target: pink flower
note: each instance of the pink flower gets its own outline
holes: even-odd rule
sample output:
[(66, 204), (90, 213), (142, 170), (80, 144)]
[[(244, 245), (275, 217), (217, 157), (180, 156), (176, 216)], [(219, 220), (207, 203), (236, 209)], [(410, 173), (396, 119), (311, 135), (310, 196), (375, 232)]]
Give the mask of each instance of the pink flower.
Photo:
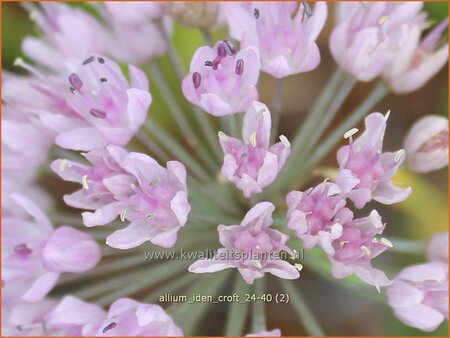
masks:
[(82, 213), (85, 226), (96, 226), (108, 224), (120, 215), (122, 221), (132, 221), (126, 228), (116, 231), (107, 238), (106, 243), (114, 248), (127, 249), (137, 246), (147, 241), (163, 247), (170, 247), (175, 244), (178, 232), (186, 223), (191, 208), (187, 199), (186, 170), (182, 163), (175, 161), (167, 162), (167, 169), (162, 167), (153, 159), (145, 154), (137, 153), (127, 153), (121, 147), (107, 146), (105, 150), (99, 149), (92, 151), (85, 155), (93, 166), (89, 167), (65, 160), (58, 160), (52, 163), (52, 170), (66, 180), (81, 183), (82, 189), (64, 198), (67, 204), (79, 208), (96, 211)]
[(388, 288), (387, 293), (389, 305), (392, 307), (397, 318), (407, 325), (429, 332), (435, 330), (448, 316), (448, 265), (438, 262), (434, 262), (407, 267), (396, 277), (393, 284)]
[(288, 208), (287, 216), (288, 220), (288, 227), (295, 232), (302, 241), (305, 249), (310, 249), (319, 244), (327, 253), (333, 252), (332, 246), (332, 242), (342, 236), (343, 225), (353, 220), (353, 214), (346, 206), (345, 195), (342, 195), (340, 189), (336, 184), (328, 182), (324, 182), (304, 192), (298, 191), (291, 191), (286, 197)]
[(389, 152), (382, 153), (382, 148), (387, 119), (389, 114), (385, 116), (379, 113), (373, 113), (365, 118), (365, 125), (366, 129), (364, 133), (353, 142), (352, 135), (358, 130), (351, 130), (345, 136), (350, 139), (349, 145), (343, 147), (338, 150), (337, 157), (340, 169), (340, 174), (336, 181), (342, 190), (354, 203), (357, 208), (361, 208), (372, 199), (384, 204), (391, 204), (400, 202), (406, 199), (412, 192), (411, 188), (407, 188), (403, 189), (395, 186), (391, 181), (397, 170), (404, 160), (405, 151)]
[(110, 307), (107, 317), (100, 326), (95, 336), (181, 336), (184, 335), (174, 322), (172, 318), (159, 306), (151, 304), (143, 304), (127, 298), (123, 298), (114, 302)]
[(448, 266), (448, 233), (439, 233), (441, 234), (434, 235), (430, 241), (427, 248), (427, 255), (430, 261), (436, 261), (444, 263)]
[(274, 181), (290, 153), (290, 143), (284, 136), (280, 136), (281, 142), (269, 147), (271, 127), (271, 118), (270, 113), (266, 105), (257, 101), (253, 101), (245, 115), (242, 133), (243, 141), (228, 136), (221, 132), (219, 132), (220, 143), (225, 155), (222, 170), (223, 177), (236, 184), (237, 188), (243, 191), (245, 197), (249, 198), (252, 194), (261, 192), (263, 188), (269, 185)]
[(154, 160), (146, 155), (138, 153), (129, 153), (121, 165), (136, 182), (129, 185), (132, 192), (128, 195), (122, 195), (120, 185), (123, 181), (121, 176), (112, 177), (108, 181), (108, 187), (120, 202), (118, 206), (121, 211), (121, 218), (132, 221), (127, 227), (116, 231), (108, 237), (106, 243), (114, 248), (127, 249), (138, 246), (146, 241), (150, 241), (154, 244), (167, 248), (175, 244), (178, 231), (186, 224), (191, 208), (189, 203), (186, 182), (186, 169), (182, 163), (175, 161), (167, 162), (167, 169), (162, 167)]
[(333, 56), (340, 66), (360, 81), (370, 81), (382, 73), (386, 66), (407, 43), (410, 32), (424, 23), (425, 14), (421, 12), (422, 2), (404, 2), (394, 3), (369, 1), (369, 2), (338, 3), (339, 22), (330, 35), (330, 49)]
[(247, 334), (246, 337), (254, 337), (269, 336), (281, 337), (281, 333), (280, 329), (273, 329), (275, 330), (267, 331), (260, 331), (255, 333)]
[(448, 119), (442, 116), (434, 115), (427, 115), (418, 120), (412, 127), (405, 138), (404, 145), (406, 152), (406, 159), (409, 168), (414, 171), (424, 173), (440, 169), (448, 165)]
[(348, 276), (353, 273), (367, 283), (376, 286), (377, 288), (391, 284), (385, 273), (380, 270), (373, 268), (371, 264), (371, 260), (384, 252), (387, 248), (392, 246), (391, 242), (385, 238), (381, 238), (378, 242), (377, 235), (382, 234), (385, 226), (382, 221), (380, 216), (376, 210), (373, 210), (368, 217), (353, 220), (343, 225), (342, 235), (332, 243), (332, 248), (328, 255), (332, 263), (332, 273), (334, 277), (340, 279)]
[(318, 66), (320, 59), (319, 49), (315, 42), (323, 27), (327, 16), (327, 7), (325, 2), (317, 2), (313, 10), (308, 5), (284, 2), (269, 2), (265, 3), (224, 3), (224, 10), (230, 29), (231, 36), (242, 42), (240, 47), (255, 46), (259, 52), (261, 63), (261, 69), (275, 77), (280, 78), (299, 73), (310, 71)]
[(163, 2), (148, 2), (144, 1), (132, 2), (127, 2), (113, 1), (115, 2), (105, 1), (104, 5), (113, 17), (114, 19), (123, 23), (132, 25), (137, 24), (144, 24), (150, 20), (157, 19), (164, 15), (166, 10), (167, 4)]
[(285, 244), (289, 237), (279, 231), (270, 228), (273, 221), (271, 216), (275, 208), (273, 204), (268, 202), (262, 202), (255, 205), (245, 216), (240, 225), (234, 225), (228, 226), (222, 225), (218, 225), (219, 239), (224, 248), (219, 249), (212, 259), (198, 260), (189, 267), (189, 272), (200, 273), (209, 273), (218, 271), (229, 268), (237, 268), (246, 282), (251, 285), (255, 279), (263, 277), (265, 273), (270, 273), (281, 278), (288, 279), (295, 279), (299, 277), (299, 273), (296, 268), (287, 262), (281, 259), (280, 252), (283, 251), (292, 252)]
[(2, 277), (6, 288), (10, 285), (22, 285), (22, 298), (28, 301), (40, 301), (52, 289), (58, 280), (61, 273), (66, 272), (84, 272), (95, 267), (101, 258), (100, 246), (89, 235), (68, 226), (62, 226), (54, 230), (44, 213), (31, 201), (23, 196), (16, 194), (11, 196), (18, 206), (26, 211), (31, 218), (17, 218), (11, 217), (3, 220), (4, 225), (2, 242), (4, 257), (2, 264), (3, 273)]
[(192, 59), (190, 67), (190, 73), (183, 79), (182, 88), (184, 96), (191, 102), (197, 105), (205, 111), (215, 116), (221, 116), (233, 114), (246, 111), (249, 107), (252, 101), (257, 99), (258, 95), (256, 87), (259, 75), (260, 67), (258, 54), (256, 50), (252, 48), (245, 48), (240, 50), (236, 53), (235, 48), (227, 41), (222, 42), (218, 42), (214, 48), (205, 46), (198, 48)]
[(130, 79), (130, 84), (126, 79), (117, 64), (107, 58), (92, 55), (85, 60), (77, 73), (72, 73), (68, 78), (69, 91), (67, 101), (70, 107), (86, 122), (87, 126), (77, 127), (62, 133), (56, 138), (56, 143), (63, 148), (86, 151), (104, 146), (106, 144), (112, 144), (122, 146), (128, 143), (145, 121), (152, 98), (148, 90), (148, 83), (145, 75), (139, 68), (129, 65)]
[(421, 87), (437, 73), (448, 61), (448, 44), (440, 44), (442, 32), (448, 27), (448, 17), (420, 41), (420, 37), (423, 27), (417, 26), (412, 28), (407, 41), (403, 47), (394, 57), (383, 72), (383, 77), (389, 84), (394, 93), (400, 94), (414, 91)]

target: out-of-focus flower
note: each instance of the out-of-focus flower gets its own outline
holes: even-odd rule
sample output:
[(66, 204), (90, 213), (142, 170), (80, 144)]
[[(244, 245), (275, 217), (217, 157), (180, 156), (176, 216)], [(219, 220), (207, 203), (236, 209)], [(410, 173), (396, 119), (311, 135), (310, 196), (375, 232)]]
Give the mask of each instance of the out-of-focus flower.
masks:
[(290, 192), (286, 197), (288, 208), (287, 219), (288, 217), (288, 227), (295, 232), (302, 241), (305, 249), (310, 249), (318, 244), (327, 252), (333, 252), (332, 242), (342, 236), (343, 224), (353, 220), (353, 214), (349, 209), (345, 207), (346, 203), (345, 196), (341, 194), (339, 187), (335, 183), (324, 182), (305, 192), (297, 191)]
[(407, 267), (396, 277), (392, 285), (388, 288), (387, 293), (389, 305), (393, 308), (395, 316), (407, 325), (429, 332), (435, 330), (448, 316), (448, 265), (437, 262)]
[(115, 62), (100, 56), (90, 56), (83, 63), (77, 73), (72, 73), (69, 77), (69, 90), (67, 101), (70, 107), (85, 121), (87, 125), (71, 129), (58, 135), (55, 142), (63, 148), (87, 151), (109, 144), (123, 146), (128, 143), (145, 121), (147, 114), (147, 110), (151, 102), (152, 98), (148, 90), (148, 83), (145, 75), (139, 68), (129, 65), (130, 79), (130, 84), (126, 79), (119, 67)]
[(426, 14), (421, 12), (422, 2), (414, 2), (410, 1), (394, 3), (369, 1), (351, 3), (343, 2), (338, 2), (338, 16), (339, 22), (330, 35), (330, 50), (337, 63), (360, 81), (370, 81), (382, 73), (386, 66), (399, 51), (409, 43), (408, 38), (410, 32), (423, 25)]
[(427, 248), (427, 255), (430, 261), (436, 261), (444, 263), (448, 266), (448, 233), (441, 233), (436, 235), (431, 239)]
[(271, 184), (275, 179), (285, 162), (290, 153), (290, 143), (284, 136), (280, 136), (281, 142), (269, 147), (271, 127), (271, 117), (267, 106), (260, 102), (254, 101), (245, 115), (242, 133), (243, 141), (227, 136), (223, 132), (219, 132), (220, 143), (225, 154), (222, 169), (223, 176), (230, 181), (236, 184), (237, 188), (243, 191), (245, 197), (249, 198), (252, 194), (261, 192), (263, 188)]
[(281, 78), (298, 73), (310, 71), (318, 66), (320, 59), (320, 55), (316, 40), (324, 25), (327, 15), (327, 7), (325, 2), (317, 2), (313, 10), (305, 3), (276, 2), (258, 3), (225, 3), (223, 6), (232, 37), (242, 42), (240, 47), (255, 46), (259, 52), (262, 70), (277, 78)]
[(189, 27), (206, 28), (210, 28), (216, 25), (220, 10), (221, 3), (216, 2), (172, 2), (169, 4), (169, 12), (172, 17), (178, 22), (184, 25)]
[(258, 53), (255, 49), (250, 47), (239, 50), (236, 54), (235, 48), (227, 41), (222, 42), (218, 42), (213, 49), (206, 46), (198, 48), (192, 59), (190, 67), (190, 73), (183, 79), (182, 88), (184, 96), (191, 102), (197, 105), (205, 111), (215, 116), (221, 116), (233, 114), (246, 111), (253, 100), (257, 100), (258, 96), (256, 85), (259, 76), (260, 66)]
[(63, 272), (84, 272), (96, 266), (101, 257), (100, 247), (91, 236), (83, 232), (67, 226), (62, 226), (54, 230), (46, 216), (33, 202), (23, 196), (17, 194), (12, 196), (18, 207), (23, 208), (31, 218), (19, 218), (11, 217), (3, 220), (2, 250), (3, 254), (2, 269), (2, 278), (6, 287), (17, 284), (23, 284), (22, 298), (28, 301), (40, 301), (52, 289)]
[(176, 242), (178, 230), (186, 224), (191, 208), (189, 203), (186, 182), (186, 170), (183, 164), (177, 161), (171, 161), (167, 163), (167, 169), (162, 167), (153, 159), (145, 154), (131, 153), (126, 156), (121, 165), (124, 169), (135, 181), (129, 185), (132, 193), (128, 195), (123, 194), (121, 186), (124, 182), (123, 177), (119, 176), (108, 178), (108, 187), (120, 202), (117, 206), (120, 210), (122, 220), (128, 220), (132, 222), (125, 228), (117, 231), (107, 237), (106, 243), (114, 248), (125, 249), (133, 248), (147, 241), (165, 248), (173, 246)]
[(270, 228), (273, 222), (272, 214), (275, 209), (274, 204), (267, 202), (262, 202), (257, 204), (250, 210), (247, 213), (240, 225), (234, 225), (228, 226), (222, 225), (218, 225), (219, 239), (224, 248), (219, 249), (212, 259), (198, 260), (189, 267), (189, 272), (200, 273), (210, 273), (229, 268), (237, 268), (246, 282), (252, 285), (255, 279), (263, 277), (265, 273), (270, 273), (281, 278), (288, 279), (297, 279), (300, 275), (298, 270), (293, 266), (280, 258), (280, 252), (285, 251), (291, 253), (291, 251), (285, 244), (289, 237), (279, 231)]
[(246, 337), (254, 337), (269, 336), (281, 337), (281, 333), (280, 329), (275, 329), (271, 331), (260, 331), (255, 333), (247, 334)]
[(391, 181), (392, 177), (396, 174), (397, 170), (404, 160), (405, 156), (405, 152), (403, 149), (396, 152), (388, 152), (382, 153), (382, 148), (387, 119), (389, 114), (385, 116), (379, 113), (371, 113), (365, 120), (366, 131), (353, 142), (352, 134), (358, 130), (351, 130), (346, 136), (350, 141), (349, 145), (338, 149), (337, 158), (341, 172), (336, 182), (347, 195), (354, 203), (357, 208), (361, 208), (372, 199), (384, 204), (391, 204), (400, 202), (406, 199), (412, 192), (411, 188), (407, 188), (403, 189), (395, 186)]
[(387, 248), (392, 246), (391, 242), (382, 237), (380, 241), (375, 237), (383, 232), (385, 225), (382, 221), (380, 216), (376, 210), (373, 210), (368, 217), (356, 219), (344, 224), (341, 237), (333, 242), (332, 252), (327, 252), (332, 263), (332, 273), (335, 278), (343, 278), (353, 273), (367, 283), (376, 286), (378, 290), (380, 287), (389, 285), (391, 282), (387, 277), (383, 271), (373, 268), (371, 264), (371, 260), (388, 249)]
[(404, 145), (406, 152), (406, 160), (409, 168), (414, 171), (424, 173), (440, 169), (448, 165), (448, 119), (442, 116), (434, 115), (429, 115), (422, 118), (413, 125), (405, 138)]
[(395, 54), (394, 58), (387, 66), (383, 72), (383, 78), (387, 80), (393, 92), (399, 94), (408, 93), (416, 90), (421, 87), (437, 73), (448, 61), (448, 43), (443, 45), (441, 37), (442, 33), (448, 26), (448, 18), (447, 18), (429, 33), (420, 41), (422, 27), (418, 26), (412, 27), (407, 41), (399, 52)]
[(144, 24), (154, 19), (158, 19), (166, 13), (168, 4), (163, 2), (133, 1), (132, 3), (128, 2), (112, 1), (107, 1), (103, 3), (115, 20), (119, 21), (123, 23), (133, 25)]
[(127, 298), (121, 298), (113, 303), (109, 309), (107, 317), (100, 326), (95, 336), (182, 336), (183, 334), (174, 322), (172, 318), (159, 306), (151, 304), (143, 304)]

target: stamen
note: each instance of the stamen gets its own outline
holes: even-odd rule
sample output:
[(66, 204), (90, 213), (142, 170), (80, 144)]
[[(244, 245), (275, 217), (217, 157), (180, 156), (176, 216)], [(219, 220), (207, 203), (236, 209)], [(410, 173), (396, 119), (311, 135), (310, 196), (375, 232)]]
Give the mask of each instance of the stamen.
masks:
[(101, 77), (100, 80), (101, 83), (106, 82), (107, 82), (107, 78), (103, 77)]
[(152, 186), (152, 187), (157, 185), (160, 181), (160, 178), (156, 178), (150, 182), (150, 186)]
[(289, 141), (284, 135), (280, 135), (279, 137), (280, 141), (284, 144), (282, 145), (285, 145), (285, 147), (289, 148), (291, 147), (291, 143)]
[(227, 52), (225, 47), (223, 43), (221, 43), (218, 45), (217, 52), (218, 56), (221, 58), (223, 58), (227, 56)]
[(295, 263), (294, 266), (298, 271), (301, 271), (303, 269), (303, 265), (299, 263)]
[(105, 60), (101, 57), (97, 57), (97, 59), (100, 64), (104, 64), (105, 62)]
[(95, 59), (95, 57), (93, 56), (91, 56), (88, 58), (84, 61), (83, 61), (82, 65), (86, 65), (94, 61)]
[(254, 15), (255, 19), (258, 19), (260, 16), (260, 12), (258, 8), (255, 8), (254, 11)]
[(212, 62), (208, 60), (206, 61), (205, 61), (204, 65), (208, 67), (212, 67), (213, 66), (213, 62)]
[(371, 250), (366, 246), (362, 245), (361, 248), (362, 251), (368, 256), (372, 255), (371, 254)]
[(134, 190), (136, 189), (136, 185), (133, 183), (131, 183), (130, 186), (131, 189)]
[(251, 262), (257, 269), (261, 269), (262, 267), (261, 262), (258, 260), (251, 260)]
[(397, 151), (394, 156), (394, 161), (395, 163), (399, 163), (403, 159), (405, 155), (405, 150), (403, 149), (401, 149)]
[(377, 238), (373, 238), (372, 241), (372, 243), (378, 243), (378, 242)]
[(388, 119), (390, 115), (390, 110), (386, 112), (388, 113), (385, 114), (385, 120), (389, 120)]
[(75, 93), (75, 89), (73, 87), (69, 87), (70, 92), (73, 94)]
[(68, 160), (66, 159), (62, 159), (64, 160), (61, 160), (59, 167), (60, 172), (64, 172), (66, 168), (68, 165)]
[(304, 11), (308, 17), (311, 17), (313, 14), (312, 10), (308, 3), (306, 2), (301, 2), (302, 5), (304, 9)]
[(256, 118), (260, 118), (262, 115), (266, 110), (267, 109), (263, 108), (261, 109), (258, 111), (257, 111), (255, 115), (256, 115)]
[(293, 260), (297, 258), (297, 252), (298, 254), (297, 250), (293, 249), (293, 253), (290, 258)]
[(153, 212), (148, 212), (145, 214), (145, 218), (148, 219), (152, 219), (154, 218), (156, 214)]
[(126, 214), (128, 210), (128, 208), (124, 208), (121, 212), (120, 215), (120, 219), (123, 223), (126, 219)]
[(77, 74), (73, 73), (69, 75), (69, 81), (73, 89), (78, 90), (82, 87), (83, 84), (81, 80)]
[(349, 243), (349, 241), (344, 240), (340, 242), (340, 245), (343, 246), (344, 246), (344, 245)]
[(200, 87), (201, 83), (201, 77), (200, 73), (196, 72), (194, 72), (193, 75), (193, 84), (195, 89), (198, 89)]
[(242, 59), (238, 59), (236, 63), (235, 72), (235, 74), (240, 76), (241, 75), (243, 74), (244, 70), (244, 60)]
[(99, 109), (93, 108), (91, 108), (89, 112), (94, 117), (102, 119), (105, 119), (107, 116), (106, 112), (103, 111)]
[(13, 250), (14, 250), (15, 253), (21, 255), (28, 255), (32, 253), (32, 250), (29, 248), (28, 248), (26, 244), (19, 244), (21, 245), (16, 245)]
[(87, 179), (88, 179), (88, 175), (84, 175), (82, 178), (82, 185), (84, 189), (89, 190), (89, 187)]
[(379, 21), (379, 24), (382, 25), (388, 21), (390, 20), (390, 16), (386, 15), (382, 17), (381, 17)]
[(105, 333), (110, 330), (115, 328), (118, 325), (114, 322), (112, 322), (106, 326), (102, 331), (104, 333)]
[(218, 133), (219, 140), (220, 139), (224, 141), (228, 140), (228, 137), (224, 132), (220, 131)]
[(256, 132), (253, 132), (250, 136), (249, 140), (250, 144), (254, 147), (256, 146)]
[(353, 128), (351, 129), (344, 134), (344, 139), (347, 139), (351, 137), (359, 131), (359, 129), (355, 128)]
[(393, 243), (386, 238), (384, 238), (384, 237), (380, 239), (380, 242), (387, 247), (391, 248), (393, 247)]
[(232, 55), (236, 54), (236, 50), (235, 48), (231, 43), (231, 42), (227, 40), (223, 40), (223, 41), (227, 54), (231, 56)]

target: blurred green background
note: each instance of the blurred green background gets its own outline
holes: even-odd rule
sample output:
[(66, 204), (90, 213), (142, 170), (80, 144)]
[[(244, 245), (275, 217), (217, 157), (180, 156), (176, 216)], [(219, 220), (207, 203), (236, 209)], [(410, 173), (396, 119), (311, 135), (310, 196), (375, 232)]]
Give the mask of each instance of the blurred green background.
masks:
[[(368, 294), (361, 296), (359, 289), (346, 282), (338, 283), (328, 278), (319, 277), (321, 271), (305, 272), (301, 282), (308, 291), (305, 296), (326, 330), (334, 335), (368, 335), (375, 334), (404, 335), (424, 335), (424, 333), (405, 326), (395, 318), (382, 297), (378, 297), (375, 289), (364, 288)], [(382, 207), (376, 205), (387, 224), (386, 231), (387, 236), (425, 242), (436, 232), (448, 231), (448, 170), (446, 169), (424, 175), (415, 174), (403, 168), (395, 180), (405, 186), (412, 186), (414, 193), (406, 202), (390, 207)], [(385, 149), (390, 150), (402, 147), (402, 141), (408, 129), (417, 119), (426, 114), (448, 115), (448, 65), (442, 71), (423, 88), (411, 94), (399, 96), (390, 95), (376, 106), (375, 111), (385, 112), (391, 109), (391, 114), (386, 136)], [(322, 61), (319, 67), (311, 72), (288, 78), (284, 87), (282, 113), (281, 132), (289, 137), (308, 112), (321, 88), (328, 80), (335, 66), (328, 49), (327, 40), (333, 25), (331, 12), (328, 22), (318, 41), (322, 56)], [(20, 47), (22, 39), (27, 35), (39, 33), (26, 12), (16, 3), (2, 3), (2, 66), (5, 71), (22, 72), (13, 65), (15, 58), (22, 55)], [(173, 40), (187, 68), (194, 51), (204, 43), (201, 35), (198, 30), (175, 25)], [(393, 276), (404, 266), (426, 260), (420, 251), (415, 255), (390, 252), (378, 261), (378, 265), (386, 269), (388, 275)], [(294, 315), (286, 313), (286, 309), (275, 304), (268, 308), (269, 320), (269, 327), (280, 327), (284, 336), (297, 334)], [(337, 119), (341, 119), (363, 99), (370, 89), (371, 84), (358, 84), (341, 109)], [(154, 100), (150, 112), (167, 127), (171, 127), (164, 114), (167, 108), (158, 93), (156, 84), (151, 85)], [(430, 2), (425, 4), (425, 8), (433, 20), (438, 21), (448, 16), (448, 2)], [(261, 75), (261, 101), (271, 103), (275, 81), (267, 75)], [(166, 57), (161, 57), (163, 69), (173, 90), (184, 104), (178, 82)], [(333, 151), (323, 164), (331, 167), (337, 165)], [(448, 324), (443, 324), (433, 335), (447, 336)], [(226, 29), (222, 28), (213, 33), (217, 39), (226, 37)], [(208, 325), (212, 328), (220, 324), (214, 314)], [(78, 3), (72, 5), (90, 8), (90, 4)]]

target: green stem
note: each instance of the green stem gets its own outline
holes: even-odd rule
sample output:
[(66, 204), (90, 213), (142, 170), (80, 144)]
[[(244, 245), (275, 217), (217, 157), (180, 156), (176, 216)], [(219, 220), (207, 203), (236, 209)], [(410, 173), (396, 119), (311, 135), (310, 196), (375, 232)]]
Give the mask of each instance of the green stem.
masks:
[(201, 29), (201, 32), (204, 40), (208, 46), (213, 47), (214, 44), (213, 39), (211, 33), (209, 29)]
[(153, 289), (147, 297), (144, 297), (142, 301), (146, 303), (152, 303), (158, 301), (159, 297), (167, 293), (173, 294), (179, 290), (183, 290), (187, 287), (193, 283), (199, 278), (199, 274), (190, 273), (186, 273), (182, 276), (160, 286), (160, 287)]
[[(247, 316), (247, 313), (249, 308), (249, 304), (245, 303), (240, 303), (240, 301), (233, 301), (229, 306), (227, 313), (225, 328), (225, 336), (240, 336), (243, 332), (244, 327)], [(236, 274), (234, 286), (234, 290), (235, 294), (239, 295), (240, 299), (244, 299), (246, 293), (248, 293), (250, 286), (245, 282), (240, 274)]]
[(280, 119), (281, 118), (282, 96), (284, 80), (283, 78), (281, 79), (277, 79), (275, 87), (275, 91), (272, 103), (271, 111), (272, 119), (271, 141), (274, 142), (278, 136)]
[[(264, 302), (260, 301), (261, 300), (257, 300), (253, 302), (252, 313), (252, 332), (255, 333), (268, 330), (267, 329), (265, 313)], [(254, 293), (257, 297), (261, 297), (265, 292), (265, 278), (260, 278), (255, 281), (254, 286)]]
[(294, 287), (294, 282), (286, 280), (280, 279), (280, 283), (285, 291), (289, 296), (289, 300), (294, 309), (299, 317), (301, 322), (309, 335), (316, 336), (325, 336), (325, 333), (315, 318), (301, 294), (299, 290)]
[(136, 136), (137, 139), (149, 150), (151, 155), (154, 156), (158, 157), (161, 161), (166, 162), (170, 161), (170, 156), (159, 146), (152, 141), (148, 136), (141, 132), (139, 132)]

